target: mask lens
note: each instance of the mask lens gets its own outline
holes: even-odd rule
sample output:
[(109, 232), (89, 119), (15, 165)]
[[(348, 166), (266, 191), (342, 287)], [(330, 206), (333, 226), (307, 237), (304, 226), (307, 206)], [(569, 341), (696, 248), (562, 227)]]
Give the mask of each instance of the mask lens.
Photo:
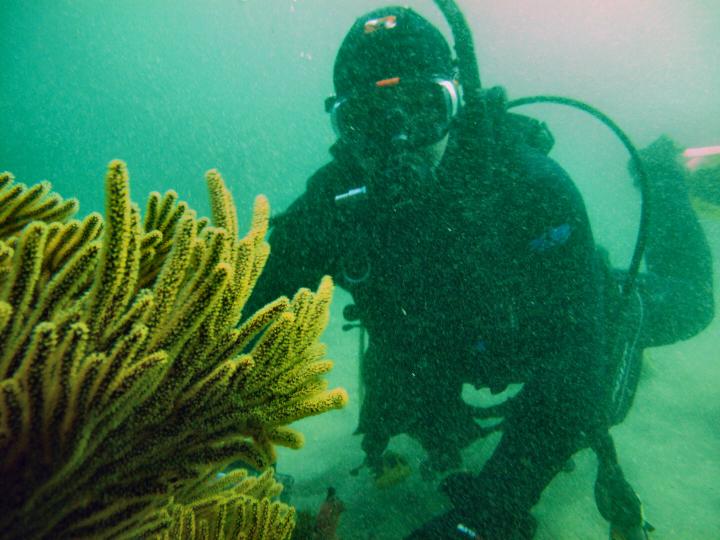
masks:
[(392, 101), (389, 97), (388, 89), (378, 89), (364, 95), (350, 98), (338, 104), (336, 111), (336, 123), (340, 136), (349, 140), (368, 139), (375, 139), (382, 138), (385, 133), (397, 128), (397, 126), (393, 126), (393, 116), (388, 114), (392, 109)]
[(409, 116), (412, 120), (411, 125), (411, 138), (418, 147), (436, 142), (446, 134), (453, 116), (450, 97), (447, 92), (446, 88), (436, 83), (417, 84), (416, 89), (410, 89), (406, 107)]
[(334, 125), (339, 136), (350, 142), (371, 141), (376, 145), (383, 146), (401, 140), (406, 146), (417, 147), (428, 145), (438, 141), (446, 134), (455, 111), (456, 98), (450, 94), (446, 84), (434, 81), (404, 81), (394, 86), (376, 88), (363, 94), (340, 100), (332, 110)]

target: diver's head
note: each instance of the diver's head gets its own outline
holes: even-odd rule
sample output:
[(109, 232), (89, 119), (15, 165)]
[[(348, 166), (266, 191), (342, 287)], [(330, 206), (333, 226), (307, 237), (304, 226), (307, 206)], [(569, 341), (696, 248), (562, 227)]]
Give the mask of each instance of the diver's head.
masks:
[(382, 162), (393, 155), (412, 153), (424, 158), (431, 167), (439, 162), (444, 151), (451, 122), (457, 113), (460, 100), (454, 65), (449, 45), (438, 29), (411, 9), (399, 7), (390, 7), (376, 10), (358, 19), (347, 34), (337, 54), (334, 69), (334, 83), (336, 95), (327, 100), (326, 109), (331, 115), (333, 126), (340, 141), (362, 163)]

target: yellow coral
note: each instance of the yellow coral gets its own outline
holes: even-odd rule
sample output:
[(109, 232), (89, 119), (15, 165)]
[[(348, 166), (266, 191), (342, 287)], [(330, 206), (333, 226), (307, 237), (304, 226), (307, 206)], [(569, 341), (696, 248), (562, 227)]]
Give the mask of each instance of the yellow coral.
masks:
[[(237, 476), (211, 484), (213, 473), (238, 458), (262, 471), (275, 460), (274, 444), (300, 448), (303, 438), (286, 425), (303, 417), (343, 406), (348, 398), (343, 389), (327, 391), (323, 375), (332, 367), (317, 339), (327, 323), (332, 284), (327, 277), (316, 293), (301, 289), (291, 301), (282, 297), (241, 322), (242, 309), (267, 258), (268, 201), (260, 196), (256, 201), (250, 231), (240, 239), (234, 202), (217, 170), (207, 173), (214, 222), (200, 218), (172, 192), (150, 195), (144, 220), (130, 198), (128, 174), (124, 162), (113, 161), (106, 176), (106, 220), (93, 213), (81, 221), (68, 219), (77, 205), (49, 195), (49, 183), (35, 187), (13, 186), (11, 174), (0, 175), (0, 344), (0, 475), (5, 493), (0, 502), (0, 529), (6, 538), (78, 537), (287, 538), (293, 526), (293, 511), (269, 498), (278, 490), (269, 473), (256, 479)], [(263, 333), (249, 351), (253, 338)]]
[(193, 500), (189, 503), (175, 502), (167, 508), (174, 525), (157, 536), (157, 540), (188, 540), (196, 538), (210, 538), (220, 540), (240, 539), (255, 540), (271, 538), (288, 538), (294, 526), (294, 509), (280, 502), (271, 500), (281, 492), (282, 486), (273, 480), (272, 474), (267, 472), (258, 477), (248, 477), (246, 471), (240, 470), (212, 483), (207, 483), (193, 493)]
[(0, 176), (0, 238), (5, 238), (21, 230), (24, 226), (33, 221), (51, 222), (55, 221), (60, 222), (65, 221), (77, 211), (78, 203), (76, 199), (62, 200), (59, 195), (50, 192), (50, 182), (42, 182), (29, 188), (22, 184), (14, 184), (14, 176), (8, 172), (2, 172)]

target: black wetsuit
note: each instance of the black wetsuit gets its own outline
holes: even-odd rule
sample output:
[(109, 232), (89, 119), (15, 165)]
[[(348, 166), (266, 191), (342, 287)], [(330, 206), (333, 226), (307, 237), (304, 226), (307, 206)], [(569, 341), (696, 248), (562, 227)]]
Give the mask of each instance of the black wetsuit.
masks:
[(449, 150), (424, 191), (405, 194), (405, 204), (390, 206), (375, 202), (386, 194), (371, 195), (365, 206), (339, 208), (334, 197), (366, 183), (361, 170), (337, 148), (333, 160), (309, 180), (306, 192), (275, 220), (270, 238), (271, 255), (253, 296), (253, 306), (302, 287), (315, 287), (322, 275), (329, 274), (352, 294), (370, 338), (370, 348), (363, 365), (364, 396), (358, 429), (370, 461), (379, 457), (391, 437), (405, 432), (417, 438), (432, 456), (469, 444), (479, 431), (460, 395), (463, 382), (499, 390), (516, 381), (525, 383), (505, 421), (503, 439), (481, 472), (460, 489), (448, 489), (453, 503), (479, 526), (494, 526), (499, 531), (536, 503), (542, 491), (576, 449), (582, 432), (594, 429), (604, 412), (602, 373), (606, 372), (602, 294), (603, 280), (588, 219), (581, 197), (567, 174), (543, 153), (510, 138), (490, 152), (493, 166), (477, 157), (488, 148), (480, 148), (472, 123), (460, 120), (452, 131)]

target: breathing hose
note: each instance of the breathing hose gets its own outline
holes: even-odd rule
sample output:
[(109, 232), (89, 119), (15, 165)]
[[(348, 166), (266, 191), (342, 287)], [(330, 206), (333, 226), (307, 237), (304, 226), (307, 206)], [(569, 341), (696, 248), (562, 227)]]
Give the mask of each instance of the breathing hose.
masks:
[(434, 0), (450, 27), (453, 37), (455, 50), (457, 56), (460, 81), (463, 89), (463, 96), (466, 106), (480, 106), (482, 102), (482, 88), (479, 67), (475, 53), (472, 33), (463, 14), (454, 0)]
[(580, 101), (570, 98), (554, 96), (534, 96), (510, 101), (506, 105), (506, 109), (532, 104), (543, 103), (552, 103), (570, 106), (586, 112), (599, 120), (604, 124), (618, 137), (629, 153), (637, 172), (641, 195), (641, 211), (634, 251), (623, 288), (623, 296), (626, 300), (632, 292), (635, 286), (647, 239), (649, 222), (649, 198), (650, 184), (648, 175), (637, 149), (623, 130), (609, 117), (597, 109)]
[[(592, 115), (603, 123), (618, 137), (629, 153), (637, 173), (641, 194), (641, 212), (635, 246), (625, 282), (622, 287), (622, 297), (621, 310), (623, 310), (635, 287), (647, 239), (650, 214), (650, 184), (647, 172), (635, 146), (620, 127), (606, 115), (597, 109), (580, 101), (569, 98), (553, 96), (533, 96), (514, 100), (505, 104), (506, 110), (520, 106), (541, 103), (551, 103), (571, 106)], [(473, 111), (483, 112), (483, 94), (478, 63), (475, 53), (472, 33), (464, 16), (454, 0), (434, 0), (450, 27), (453, 36), (458, 63), (459, 75), (462, 86), (465, 105)]]

